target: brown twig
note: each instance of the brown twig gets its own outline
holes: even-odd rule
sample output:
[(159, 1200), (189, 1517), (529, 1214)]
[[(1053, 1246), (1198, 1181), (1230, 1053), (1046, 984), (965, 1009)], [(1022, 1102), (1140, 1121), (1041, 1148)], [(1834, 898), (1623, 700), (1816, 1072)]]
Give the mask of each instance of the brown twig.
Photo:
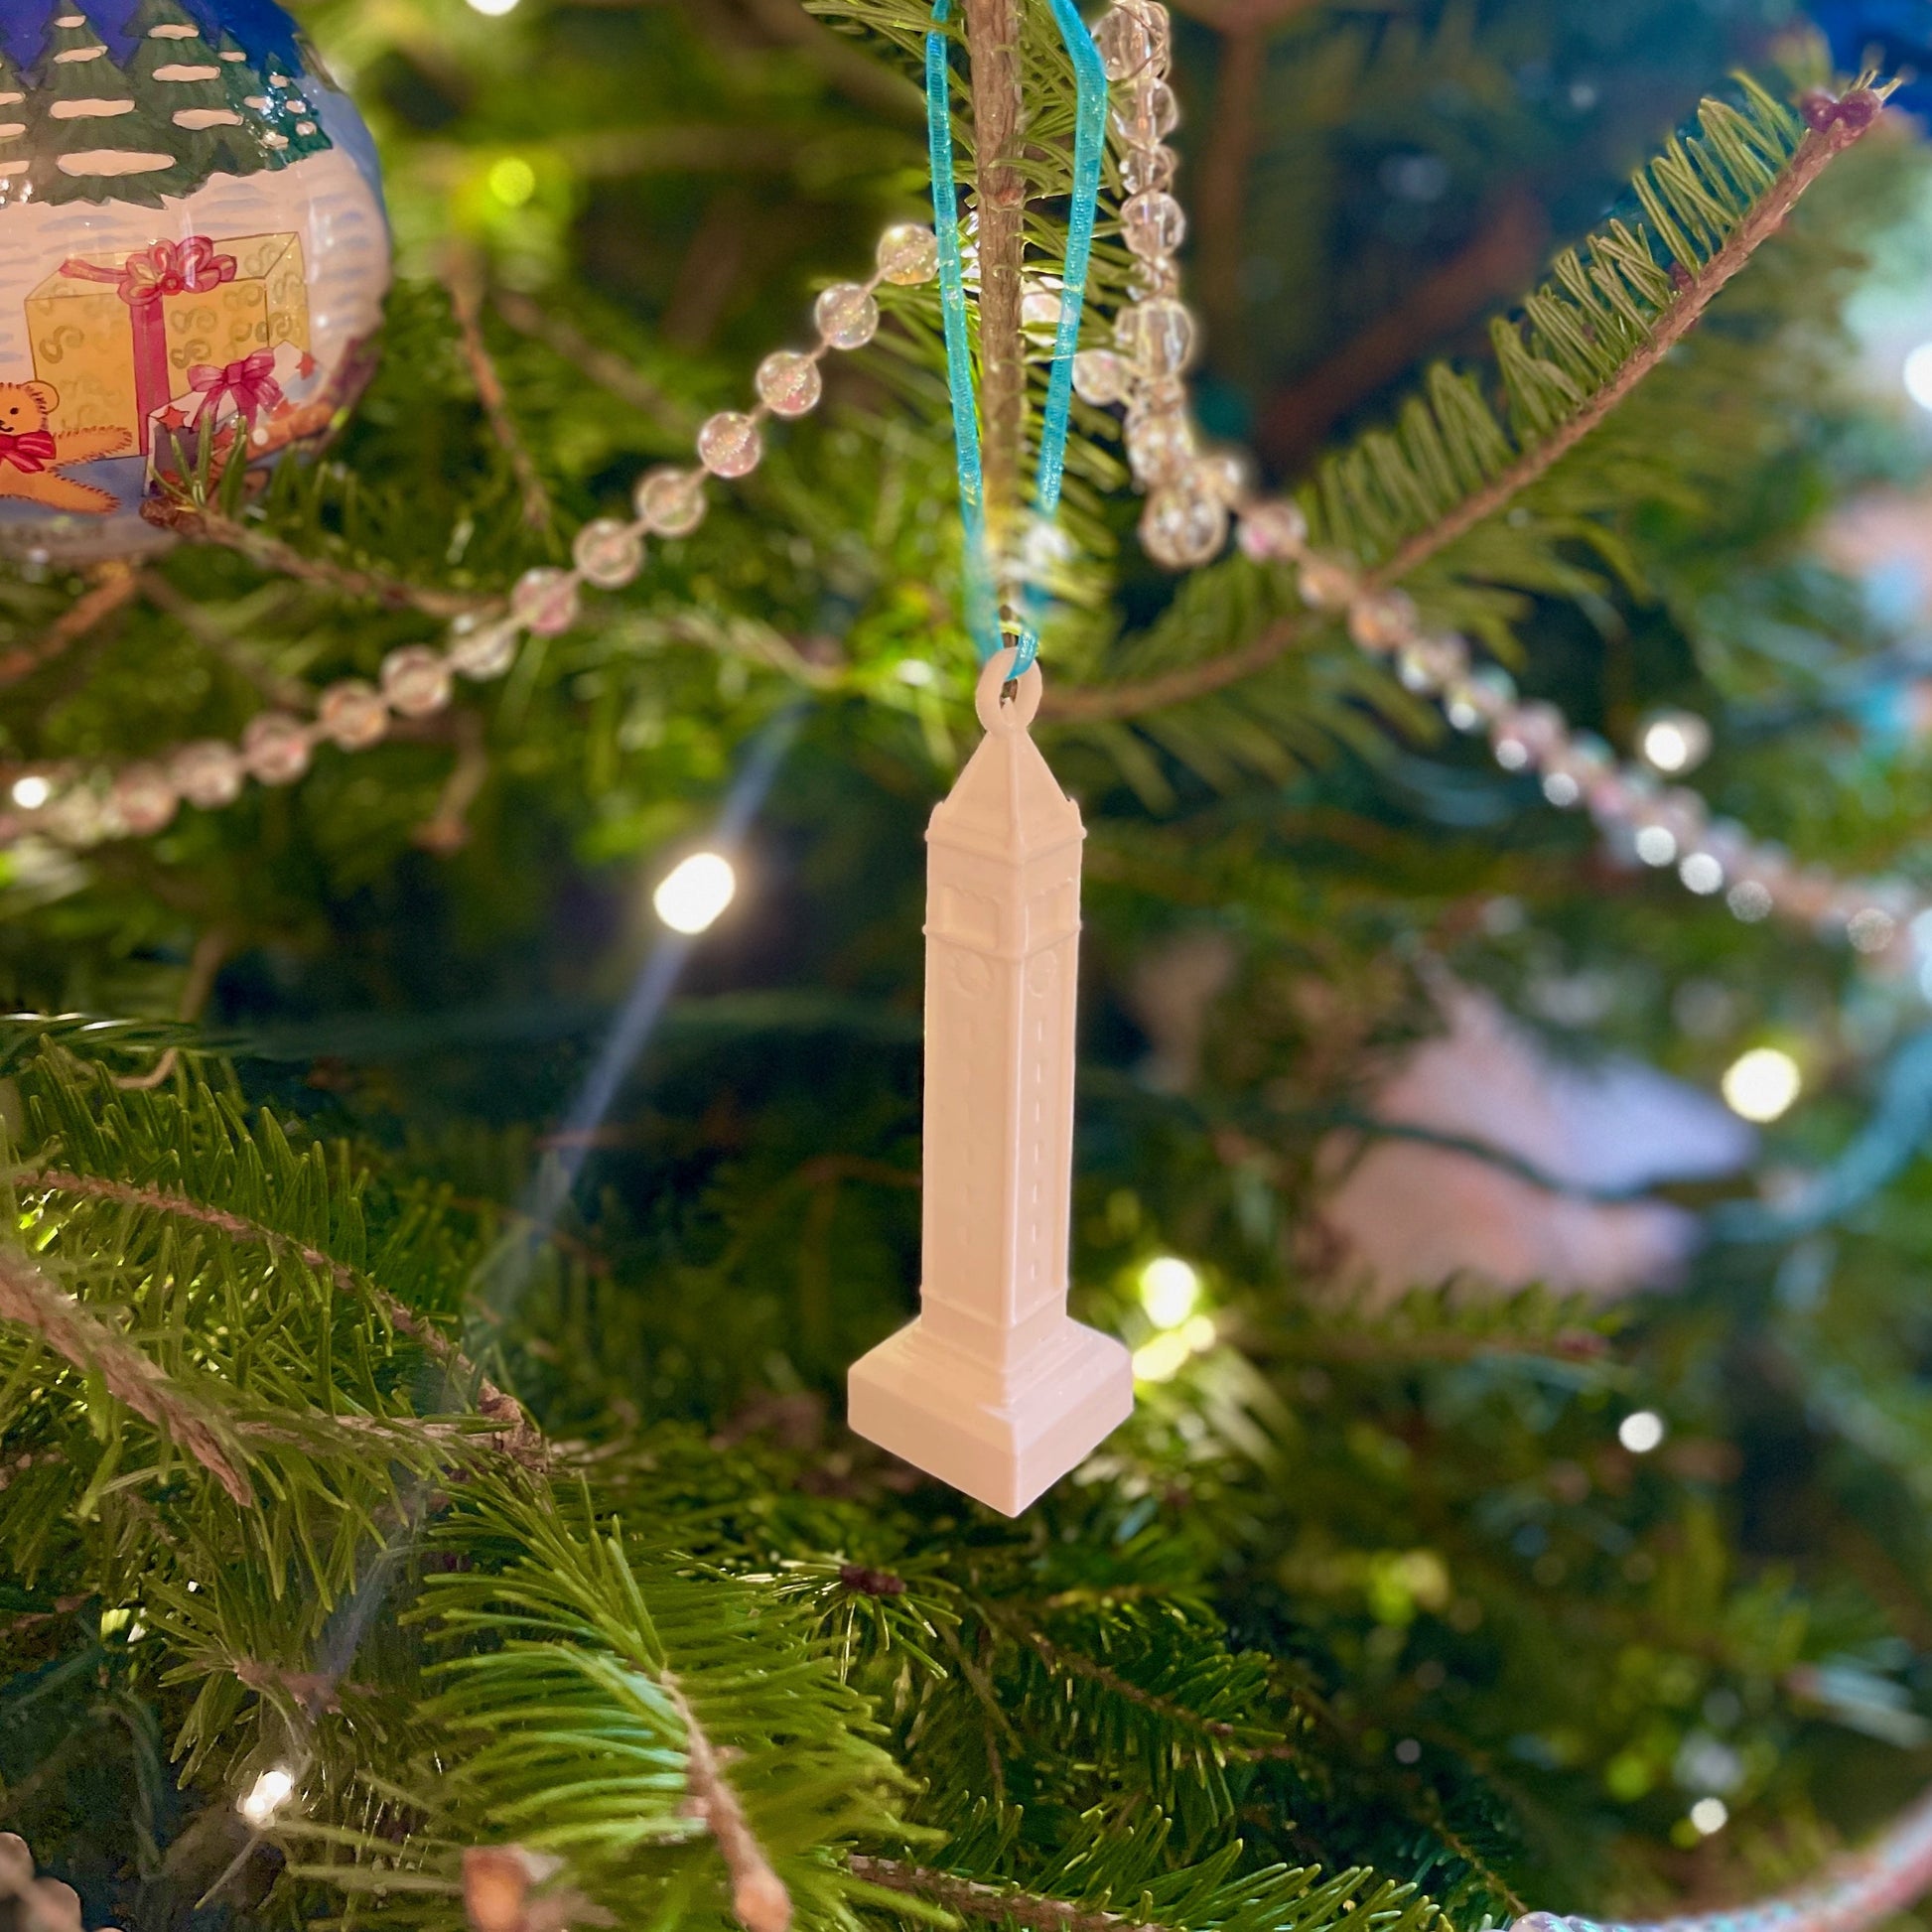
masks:
[[(230, 943), (230, 935), (219, 926), (207, 928), (197, 939), (177, 1007), (177, 1018), (184, 1021), (195, 1019), (206, 1001)], [(150, 1072), (139, 1075), (113, 1076), (113, 1084), (121, 1090), (149, 1090), (160, 1087), (173, 1073), (179, 1060), (179, 1049), (172, 1045), (165, 1049)]]
[(347, 597), (372, 601), (390, 609), (416, 611), (439, 619), (487, 614), (500, 608), (502, 600), (487, 595), (447, 591), (409, 584), (379, 572), (360, 570), (306, 555), (281, 540), (242, 525), (209, 507), (158, 499), (143, 505), (143, 516), (191, 541), (205, 542), (231, 549), (263, 570)]
[(1171, 1700), (1145, 1690), (1110, 1669), (1076, 1652), (1066, 1651), (1023, 1623), (998, 1617), (999, 1626), (1031, 1643), (1050, 1670), (1084, 1678), (1121, 1699), (1173, 1723), (1201, 1731), (1230, 1755), (1251, 1762), (1291, 1759), (1302, 1754), (1294, 1744), (1284, 1741), (1259, 1746), (1241, 1742), (1238, 1727), (1223, 1721), (1210, 1719)]
[(606, 390), (680, 435), (694, 431), (700, 415), (650, 380), (620, 355), (594, 343), (564, 317), (552, 314), (526, 294), (497, 287), (490, 294), (491, 307), (512, 328), (540, 342)]
[(1416, 284), (1404, 302), (1349, 339), (1345, 346), (1278, 394), (1266, 406), (1257, 433), (1257, 448), (1270, 463), (1282, 467), (1306, 456), (1349, 410), (1409, 368), (1427, 350), (1479, 314), (1495, 299), (1513, 293), (1533, 274), (1548, 239), (1542, 206), (1526, 188), (1508, 192), (1469, 243)]
[(94, 566), (89, 587), (34, 642), (0, 653), (0, 689), (19, 682), (60, 655), (133, 598), (142, 587), (141, 573), (125, 561), (111, 560)]
[(1255, 140), (1255, 115), (1267, 63), (1266, 30), (1245, 24), (1226, 32), (1217, 71), (1212, 113), (1206, 129), (1191, 226), (1194, 235), (1197, 295), (1212, 339), (1225, 345), (1239, 345), (1240, 277), (1244, 239), (1247, 178)]
[(449, 858), (462, 849), (471, 835), (466, 816), (486, 779), (489, 767), (482, 721), (476, 712), (465, 709), (452, 713), (457, 745), (457, 757), (431, 817), (413, 829), (412, 843), (438, 857)]
[(446, 253), (443, 279), (449, 293), (463, 350), (479, 398), (498, 445), (502, 448), (518, 483), (524, 524), (533, 531), (546, 532), (553, 526), (553, 508), (548, 491), (510, 410), (509, 400), (482, 330), (484, 272), (476, 250), (455, 245)]
[(1018, 1925), (1032, 1932), (1122, 1932), (1122, 1928), (1133, 1928), (1133, 1932), (1171, 1932), (1159, 1923), (1019, 1890), (997, 1886), (894, 1860), (853, 1853), (848, 1858), (848, 1867), (855, 1876), (893, 1890), (927, 1898), (964, 1917)]
[(53, 1170), (19, 1172), (11, 1178), (22, 1191), (44, 1191), (146, 1208), (199, 1223), (233, 1238), (293, 1256), (312, 1269), (329, 1277), (342, 1293), (373, 1303), (392, 1327), (423, 1347), (455, 1383), (475, 1387), (477, 1412), (499, 1426), (498, 1444), (504, 1454), (536, 1471), (548, 1466), (549, 1452), (539, 1431), (518, 1403), (480, 1372), (457, 1345), (385, 1290), (362, 1279), (350, 1266), (261, 1223), (164, 1189)]
[(22, 1252), (0, 1250), (0, 1316), (32, 1330), (57, 1353), (84, 1373), (98, 1376), (110, 1395), (169, 1437), (213, 1475), (237, 1506), (252, 1506), (253, 1489), (218, 1422), (191, 1401), (152, 1360), (40, 1272)]
[(686, 1726), (687, 1807), (709, 1830), (732, 1880), (733, 1911), (747, 1932), (786, 1932), (792, 1920), (792, 1900), (747, 1821), (736, 1792), (725, 1775), (719, 1754), (697, 1720), (676, 1679), (666, 1670), (661, 1677), (662, 1686)]
[(1436, 523), (1412, 537), (1368, 579), (1377, 587), (1392, 584), (1497, 511), (1538, 479), (1607, 417), (1694, 327), (1717, 294), (1745, 266), (1757, 248), (1777, 231), (1800, 197), (1834, 159), (1860, 140), (1881, 117), (1882, 100), (1867, 89), (1858, 89), (1839, 104), (1863, 103), (1855, 113), (1837, 115), (1822, 128), (1807, 130), (1780, 178), (1707, 263), (1688, 279), (1641, 345), (1591, 397), (1555, 432)]
[(1017, 0), (966, 0), (965, 17), (971, 71), (980, 282), (981, 408), (985, 499), (997, 551), (1005, 519), (1019, 504), (1025, 411), (1025, 365), (1022, 318), (1026, 184), (1018, 163), (1024, 107), (1019, 47), (1020, 24)]
[(312, 713), (316, 704), (315, 693), (299, 680), (280, 675), (245, 651), (219, 624), (211, 621), (206, 609), (184, 596), (159, 572), (149, 572), (141, 581), (141, 592), (149, 602), (185, 628), (195, 640), (229, 664), (274, 705), (299, 713)]

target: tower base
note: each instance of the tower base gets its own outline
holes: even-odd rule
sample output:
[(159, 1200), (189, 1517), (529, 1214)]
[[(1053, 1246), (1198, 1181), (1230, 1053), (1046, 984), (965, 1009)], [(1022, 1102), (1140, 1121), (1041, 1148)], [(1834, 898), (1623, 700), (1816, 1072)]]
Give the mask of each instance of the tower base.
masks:
[(1009, 1517), (1017, 1515), (1079, 1462), (1133, 1412), (1134, 1394), (1130, 1355), (1121, 1342), (1067, 1318), (1007, 1377), (928, 1333), (917, 1318), (857, 1361), (850, 1370), (848, 1424), (859, 1435)]

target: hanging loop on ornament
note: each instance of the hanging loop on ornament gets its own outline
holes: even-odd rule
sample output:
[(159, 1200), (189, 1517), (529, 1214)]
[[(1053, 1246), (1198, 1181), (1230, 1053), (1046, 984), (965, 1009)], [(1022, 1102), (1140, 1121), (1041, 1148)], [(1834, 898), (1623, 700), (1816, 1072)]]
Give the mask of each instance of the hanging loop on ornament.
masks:
[(1003, 736), (1026, 732), (1036, 715), (1042, 698), (1043, 678), (1036, 662), (1028, 663), (1013, 676), (1021, 654), (1019, 648), (1011, 645), (994, 653), (981, 667), (975, 695), (976, 712), (987, 734)]

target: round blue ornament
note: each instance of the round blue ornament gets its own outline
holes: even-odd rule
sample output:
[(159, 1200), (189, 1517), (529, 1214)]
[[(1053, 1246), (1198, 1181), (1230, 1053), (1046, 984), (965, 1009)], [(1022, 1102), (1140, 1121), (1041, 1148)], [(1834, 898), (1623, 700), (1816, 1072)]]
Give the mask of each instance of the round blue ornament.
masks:
[(364, 375), (390, 273), (389, 239), (373, 146), (361, 118), (273, 0), (0, 0), (0, 550), (41, 561), (81, 562), (154, 550), (169, 539), (140, 509), (167, 478), (263, 463), (330, 430)]

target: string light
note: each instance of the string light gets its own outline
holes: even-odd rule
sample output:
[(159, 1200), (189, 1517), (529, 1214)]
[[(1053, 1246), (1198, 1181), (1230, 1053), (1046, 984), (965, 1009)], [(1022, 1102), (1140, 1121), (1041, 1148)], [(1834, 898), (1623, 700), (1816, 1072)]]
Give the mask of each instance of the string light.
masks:
[(1721, 1090), (1727, 1105), (1744, 1120), (1764, 1125), (1781, 1117), (1796, 1100), (1802, 1088), (1802, 1074), (1793, 1056), (1775, 1047), (1758, 1047), (1745, 1052), (1724, 1074)]
[(36, 774), (29, 774), (18, 779), (13, 783), (10, 794), (14, 803), (25, 810), (37, 810), (46, 804), (52, 796), (53, 786), (46, 777)]
[(278, 1765), (262, 1771), (247, 1792), (237, 1800), (236, 1810), (249, 1825), (258, 1830), (265, 1829), (294, 1793), (295, 1777), (287, 1767)]
[(736, 897), (737, 883), (734, 868), (722, 854), (706, 851), (690, 855), (676, 866), (657, 887), (653, 895), (653, 906), (662, 923), (677, 933), (693, 937), (711, 928)]
[(1907, 355), (1903, 364), (1902, 377), (1905, 389), (1913, 401), (1926, 410), (1932, 411), (1932, 341), (1915, 346)]
[(1711, 730), (1705, 720), (1692, 713), (1673, 711), (1654, 714), (1640, 728), (1638, 742), (1640, 757), (1655, 770), (1668, 776), (1690, 771), (1703, 761), (1711, 747)]
[(1201, 1285), (1198, 1273), (1188, 1262), (1174, 1256), (1162, 1256), (1149, 1261), (1142, 1270), (1139, 1279), (1139, 1290), (1142, 1307), (1157, 1328), (1167, 1330), (1181, 1328), (1194, 1313), (1200, 1297)]
[(1728, 1809), (1721, 1797), (1707, 1796), (1694, 1803), (1689, 1812), (1690, 1823), (1701, 1836), (1711, 1836), (1723, 1830), (1728, 1821)]
[(500, 17), (513, 11), (519, 0), (468, 0), (468, 4), (477, 12), (487, 17)]
[(1639, 1410), (1626, 1416), (1619, 1425), (1617, 1432), (1619, 1442), (1624, 1449), (1635, 1454), (1649, 1453), (1660, 1446), (1666, 1436), (1666, 1425), (1655, 1411)]

